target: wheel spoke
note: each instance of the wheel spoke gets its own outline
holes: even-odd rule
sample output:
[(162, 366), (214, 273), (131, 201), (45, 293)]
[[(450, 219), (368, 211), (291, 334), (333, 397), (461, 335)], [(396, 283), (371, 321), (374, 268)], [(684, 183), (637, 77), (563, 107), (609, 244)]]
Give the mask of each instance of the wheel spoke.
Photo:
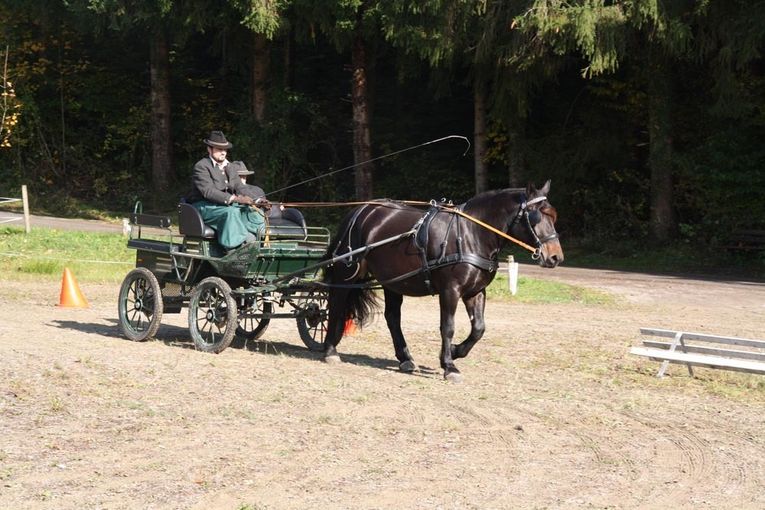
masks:
[(146, 268), (139, 267), (128, 273), (120, 289), (118, 304), (120, 319), (120, 325), (125, 336), (134, 341), (143, 341), (156, 333), (159, 327), (163, 310), (161, 292), (156, 276)]
[(133, 324), (134, 329), (138, 331), (142, 331), (141, 324), (142, 320), (141, 322), (142, 317), (139, 311), (135, 310), (130, 320), (131, 324)]
[(236, 318), (237, 308), (229, 285), (219, 277), (208, 277), (200, 282), (193, 291), (189, 303), (189, 314), (188, 318), (189, 330), (197, 350), (216, 353), (220, 352), (230, 344), (235, 332), (235, 326), (231, 327), (231, 323), (236, 324)]

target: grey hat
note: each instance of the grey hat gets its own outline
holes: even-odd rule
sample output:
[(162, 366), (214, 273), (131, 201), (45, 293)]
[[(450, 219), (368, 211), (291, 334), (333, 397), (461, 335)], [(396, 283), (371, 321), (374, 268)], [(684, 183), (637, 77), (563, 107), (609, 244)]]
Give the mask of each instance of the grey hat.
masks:
[(238, 176), (243, 177), (241, 176), (246, 176), (253, 175), (255, 172), (248, 170), (244, 163), (241, 161), (234, 161), (229, 164), (233, 167), (231, 168), (236, 168)]
[(208, 146), (213, 147), (227, 149), (231, 149), (233, 146), (226, 138), (222, 131), (211, 131), (210, 136), (202, 141)]

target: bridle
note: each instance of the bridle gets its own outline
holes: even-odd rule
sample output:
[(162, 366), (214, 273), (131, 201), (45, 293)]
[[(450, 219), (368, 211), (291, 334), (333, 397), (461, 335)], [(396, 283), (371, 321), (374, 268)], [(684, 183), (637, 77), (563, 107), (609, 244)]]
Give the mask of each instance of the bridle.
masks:
[(528, 206), (543, 202), (548, 198), (545, 196), (536, 197), (530, 200), (526, 200), (524, 195), (517, 214), (515, 218), (510, 223), (517, 224), (524, 222), (528, 229), (536, 245), (536, 249), (531, 256), (533, 260), (538, 260), (541, 255), (541, 249), (543, 245), (560, 237), (556, 231), (540, 239), (534, 227), (541, 222), (543, 213), (537, 209), (529, 209)]

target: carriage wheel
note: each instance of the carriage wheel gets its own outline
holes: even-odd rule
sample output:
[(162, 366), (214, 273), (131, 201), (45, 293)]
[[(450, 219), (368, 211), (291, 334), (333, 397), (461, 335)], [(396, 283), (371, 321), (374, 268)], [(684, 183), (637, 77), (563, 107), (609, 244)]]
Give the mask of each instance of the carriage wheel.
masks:
[(219, 353), (229, 346), (234, 337), (237, 325), (237, 312), (236, 303), (231, 293), (230, 286), (223, 280), (217, 277), (210, 277), (201, 281), (194, 289), (190, 297), (188, 321), (191, 336), (197, 350), (214, 353)]
[(163, 303), (159, 283), (155, 275), (146, 268), (136, 268), (128, 273), (120, 287), (118, 305), (118, 311), (120, 327), (127, 338), (134, 341), (144, 341), (155, 335), (160, 325), (163, 311)]
[(324, 351), (324, 343), (328, 329), (328, 316), (327, 295), (324, 293), (319, 293), (312, 300), (307, 302), (303, 310), (302, 316), (297, 318), (297, 326), (301, 339), (310, 351)]
[[(270, 322), (270, 317), (255, 318), (253, 317), (245, 317), (243, 318), (238, 318), (238, 325), (236, 329), (236, 335), (247, 340), (254, 340), (260, 338), (266, 330)], [(264, 301), (263, 296), (268, 296), (268, 292), (254, 296), (249, 296), (245, 298), (245, 305), (241, 310), (245, 312), (255, 312), (261, 314), (271, 314), (273, 309), (273, 304), (269, 301)]]

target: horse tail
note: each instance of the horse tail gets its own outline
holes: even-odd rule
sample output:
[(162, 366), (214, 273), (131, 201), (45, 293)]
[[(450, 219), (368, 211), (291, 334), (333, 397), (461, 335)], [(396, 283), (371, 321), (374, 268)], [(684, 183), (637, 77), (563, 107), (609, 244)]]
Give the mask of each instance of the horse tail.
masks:
[[(355, 281), (355, 274), (358, 270), (358, 264), (362, 264), (362, 259), (355, 258), (346, 260), (354, 262), (348, 266), (343, 260), (325, 266), (322, 281), (329, 286), (329, 299), (330, 305), (339, 302), (332, 297), (342, 291), (345, 296), (341, 309), (337, 310), (344, 321), (353, 320), (361, 327), (370, 322), (371, 317), (379, 307), (379, 302), (375, 293), (371, 288), (362, 285), (358, 287), (349, 287)], [(331, 241), (325, 254), (321, 259), (326, 262), (337, 256), (345, 240), (349, 240), (346, 252), (352, 250), (352, 245), (358, 243), (358, 238), (351, 242), (348, 237), (358, 212), (351, 212), (342, 221), (336, 237)]]
[(354, 288), (349, 293), (346, 302), (346, 309), (345, 320), (354, 320), (360, 328), (369, 323), (375, 311), (379, 310), (379, 302), (374, 291), (368, 288)]

